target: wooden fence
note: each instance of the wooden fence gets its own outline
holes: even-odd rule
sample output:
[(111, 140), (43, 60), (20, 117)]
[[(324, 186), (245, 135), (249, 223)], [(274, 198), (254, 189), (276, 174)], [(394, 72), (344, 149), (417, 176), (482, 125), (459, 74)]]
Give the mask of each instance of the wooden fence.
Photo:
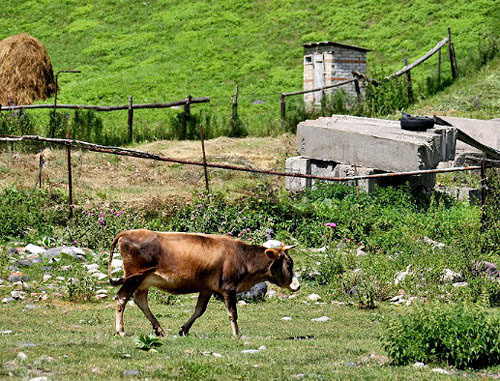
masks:
[[(414, 63), (408, 64), (407, 58), (404, 59), (404, 67), (391, 75), (385, 77), (385, 81), (405, 74), (408, 82), (408, 96), (411, 101), (413, 101), (413, 94), (411, 76), (411, 70), (415, 68), (437, 53), (438, 53), (438, 78), (440, 78), (441, 72), (441, 49), (448, 43), (448, 52), (452, 76), (454, 80), (458, 75), (458, 66), (454, 46), (451, 40), (451, 30), (448, 26), (447, 30), (448, 34), (444, 39), (437, 43), (435, 47), (430, 50), (424, 55), (413, 62)], [(353, 71), (352, 73), (354, 77), (353, 79), (322, 87), (308, 90), (297, 91), (280, 94), (281, 123), (283, 127), (285, 123), (286, 111), (285, 97), (299, 95), (329, 89), (346, 85), (352, 83), (354, 83), (358, 99), (360, 99), (361, 94), (360, 85), (360, 81), (368, 81), (377, 86), (378, 82), (357, 71)]]
[(133, 138), (133, 113), (134, 109), (148, 109), (169, 108), (183, 106), (184, 108), (186, 117), (184, 122), (186, 123), (189, 117), (192, 104), (207, 103), (211, 101), (209, 97), (194, 98), (189, 94), (186, 99), (165, 103), (133, 104), (133, 99), (131, 95), (129, 98), (128, 104), (124, 105), (108, 106), (87, 105), (65, 104), (49, 104), (27, 105), (4, 106), (0, 105), (0, 112), (10, 110), (9, 111), (31, 109), (55, 109), (77, 109), (92, 110), (102, 112), (118, 111), (123, 110), (128, 110), (128, 130), (129, 142), (132, 142)]

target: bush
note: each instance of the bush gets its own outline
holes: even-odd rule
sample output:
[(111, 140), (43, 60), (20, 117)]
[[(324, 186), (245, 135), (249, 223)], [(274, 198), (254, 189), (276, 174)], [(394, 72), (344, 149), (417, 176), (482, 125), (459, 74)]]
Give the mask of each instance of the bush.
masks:
[(387, 323), (385, 334), (383, 338), (385, 350), (392, 359), (395, 365), (405, 365), (419, 361), (425, 363), (442, 362), (460, 369), (470, 368), (479, 368), (500, 363), (500, 339), (498, 332), (499, 319), (489, 316), (484, 308), (468, 305), (436, 305), (429, 307), (419, 307), (409, 313), (398, 315)]
[(0, 135), (26, 135), (33, 134), (35, 130), (35, 126), (29, 114), (22, 110), (20, 111), (8, 112), (0, 113)]

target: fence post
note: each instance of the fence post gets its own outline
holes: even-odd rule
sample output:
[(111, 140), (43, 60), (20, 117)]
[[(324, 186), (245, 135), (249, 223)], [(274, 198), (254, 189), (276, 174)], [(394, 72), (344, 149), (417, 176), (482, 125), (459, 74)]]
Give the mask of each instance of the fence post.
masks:
[(132, 143), (133, 139), (133, 97), (131, 96), (129, 96), (128, 107), (128, 129), (129, 127), (128, 133), (129, 139), (129, 143)]
[(188, 95), (186, 99), (186, 102), (184, 108), (185, 112), (184, 117), (184, 131), (186, 137), (187, 135), (187, 125), (190, 118), (190, 111), (191, 105), (190, 107), (192, 96), (193, 95)]
[(233, 96), (232, 115), (233, 120), (236, 120), (238, 117), (238, 85), (236, 85), (235, 92)]
[(438, 85), (440, 82), (441, 66), (441, 47), (438, 52)]
[(280, 95), (280, 102), (281, 120), (281, 125), (283, 129), (285, 126), (286, 108), (285, 99), (285, 95), (286, 94), (282, 93)]
[[(69, 216), (72, 217), (73, 215), (73, 207), (72, 186), (72, 178), (71, 157), (71, 143), (72, 142), (68, 141), (67, 150), (67, 155), (68, 175), (69, 197), (68, 201), (69, 207)], [(67, 134), (67, 138), (69, 141), (70, 137), (70, 132), (68, 132)]]
[(450, 27), (447, 28), (448, 34), (448, 51), (451, 68), (452, 76), (453, 79), (455, 79), (457, 75), (455, 68), (453, 55), (453, 51), (451, 39), (451, 31)]
[(487, 193), (487, 183), (486, 164), (484, 158), (481, 161), (481, 213), (481, 221), (483, 226), (485, 222), (485, 208)]
[[(409, 71), (406, 71), (406, 78), (408, 83), (407, 86), (407, 90), (408, 98), (410, 102), (413, 102), (414, 98), (413, 100), (412, 84), (411, 75), (411, 70), (407, 70)], [(408, 64), (408, 60), (406, 57), (404, 60), (404, 65), (407, 66)]]
[(204, 140), (203, 127), (201, 123), (200, 126), (200, 137), (202, 149), (203, 163), (205, 180), (206, 190), (208, 194), (209, 192), (209, 185), (208, 174), (206, 157), (205, 150)]
[(359, 83), (359, 79), (356, 79), (354, 82), (355, 89), (357, 96), (358, 103), (360, 100), (361, 102), (361, 92)]

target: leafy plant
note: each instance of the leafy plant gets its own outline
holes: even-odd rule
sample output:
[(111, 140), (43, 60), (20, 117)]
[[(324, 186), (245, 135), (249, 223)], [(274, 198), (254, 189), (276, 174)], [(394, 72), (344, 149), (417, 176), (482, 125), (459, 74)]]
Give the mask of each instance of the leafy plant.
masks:
[(134, 339), (134, 340), (136, 344), (136, 348), (146, 351), (155, 352), (157, 352), (157, 348), (163, 345), (163, 342), (158, 338), (152, 335), (149, 335), (141, 334), (138, 339)]
[(419, 307), (409, 313), (399, 314), (393, 318), (388, 320), (383, 338), (385, 350), (392, 359), (395, 365), (404, 365), (418, 361), (426, 363), (435, 362), (442, 362), (460, 369), (471, 368), (479, 368), (500, 363), (500, 339), (498, 335), (498, 325), (500, 321), (497, 317), (490, 316), (484, 308), (465, 304), (455, 305), (433, 305), (429, 307)]

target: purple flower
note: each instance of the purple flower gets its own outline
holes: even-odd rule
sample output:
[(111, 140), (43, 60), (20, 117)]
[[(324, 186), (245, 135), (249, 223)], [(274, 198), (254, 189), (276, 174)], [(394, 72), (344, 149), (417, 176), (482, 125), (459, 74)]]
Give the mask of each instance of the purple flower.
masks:
[(248, 231), (246, 232), (250, 232), (250, 228), (245, 229)]
[(77, 240), (74, 240), (73, 243), (74, 244), (76, 245), (77, 244)]
[(102, 212), (101, 215), (104, 219), (105, 216), (105, 212)]
[(332, 222), (329, 222), (324, 225), (328, 227), (335, 228), (336, 226), (336, 224)]
[(105, 224), (105, 222), (101, 219), (99, 217), (98, 221), (101, 226), (104, 226)]
[(86, 214), (86, 211), (84, 210), (83, 209), (82, 214)]
[(243, 216), (243, 220), (246, 220), (246, 216)]
[(232, 235), (232, 232), (230, 231), (226, 233), (229, 235)]

